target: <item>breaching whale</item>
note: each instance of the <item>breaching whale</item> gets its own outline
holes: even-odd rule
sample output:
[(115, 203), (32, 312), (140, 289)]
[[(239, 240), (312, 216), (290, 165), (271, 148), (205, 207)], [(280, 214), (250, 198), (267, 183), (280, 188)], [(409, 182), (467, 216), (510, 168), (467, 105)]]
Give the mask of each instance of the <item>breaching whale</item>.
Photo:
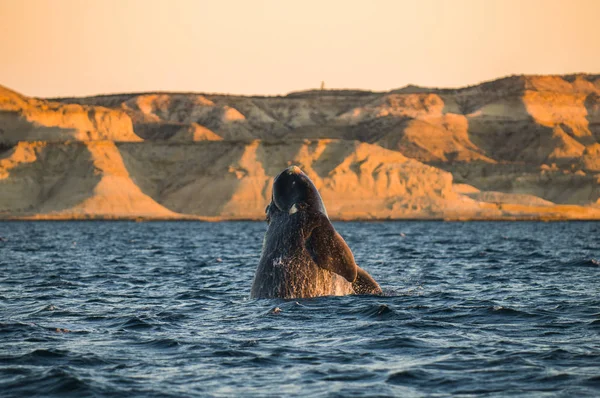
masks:
[(320, 195), (310, 178), (296, 166), (291, 166), (280, 173), (273, 182), (272, 200), (265, 210), (268, 226), (264, 239), (261, 256), (255, 275), (251, 291), (251, 298), (297, 298), (330, 295), (363, 294), (381, 294), (381, 288), (367, 272), (356, 265), (352, 252), (344, 240), (337, 232), (331, 223)]

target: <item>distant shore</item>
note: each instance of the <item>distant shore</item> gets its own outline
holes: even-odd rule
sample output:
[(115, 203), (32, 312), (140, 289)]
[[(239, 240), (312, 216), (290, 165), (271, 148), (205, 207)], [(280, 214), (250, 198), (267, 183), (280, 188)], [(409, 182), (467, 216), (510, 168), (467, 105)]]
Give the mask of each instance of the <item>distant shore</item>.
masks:
[[(79, 222), (100, 221), (104, 222), (109, 221), (121, 222), (125, 221), (130, 222), (198, 222), (209, 223), (232, 222), (265, 222), (265, 219), (253, 218), (237, 218), (195, 217), (191, 216), (179, 217), (101, 217), (97, 216), (89, 217), (54, 217), (43, 215), (45, 216), (17, 217), (0, 217), (0, 222), (37, 222), (41, 221), (45, 222), (50, 221), (62, 222), (67, 221)], [(374, 218), (359, 218), (355, 219), (333, 218), (330, 221), (337, 222), (371, 222), (375, 223), (384, 222), (471, 222), (600, 222), (600, 218), (569, 218), (557, 216), (549, 217), (541, 217), (529, 216), (531, 217), (493, 218), (384, 218), (380, 219)]]
[(511, 76), (469, 87), (446, 89), (409, 86), (385, 92), (346, 90), (314, 90), (273, 97), (161, 92), (103, 95), (94, 97), (45, 99), (30, 97), (0, 86), (0, 218), (32, 219), (173, 220), (219, 221), (230, 220), (262, 220), (269, 201), (274, 177), (291, 164), (299, 166), (316, 184), (332, 220), (509, 220), (600, 220), (600, 74), (575, 74), (539, 76), (527, 75)]

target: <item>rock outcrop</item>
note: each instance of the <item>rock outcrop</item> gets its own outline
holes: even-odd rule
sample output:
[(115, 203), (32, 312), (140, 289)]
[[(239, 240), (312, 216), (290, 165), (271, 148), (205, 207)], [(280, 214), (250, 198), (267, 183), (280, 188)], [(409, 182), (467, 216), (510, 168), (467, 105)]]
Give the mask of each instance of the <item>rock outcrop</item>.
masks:
[(334, 219), (600, 219), (600, 75), (576, 75), (564, 76), (514, 76), (461, 89), (436, 89), (411, 86), (387, 92), (332, 90), (299, 92), (277, 97), (250, 97), (189, 93), (151, 93), (110, 95), (82, 98), (40, 99), (30, 98), (0, 87), (0, 217), (75, 218), (153, 218), (262, 219), (274, 176), (289, 164), (298, 164), (314, 181)]
[(63, 142), (72, 140), (79, 141), (92, 141), (107, 140), (119, 142), (124, 141), (138, 142), (143, 140), (134, 133), (131, 119), (124, 111), (117, 109), (111, 109), (99, 106), (92, 106), (76, 104), (69, 104), (26, 97), (0, 86), (0, 142), (4, 145), (25, 141)]

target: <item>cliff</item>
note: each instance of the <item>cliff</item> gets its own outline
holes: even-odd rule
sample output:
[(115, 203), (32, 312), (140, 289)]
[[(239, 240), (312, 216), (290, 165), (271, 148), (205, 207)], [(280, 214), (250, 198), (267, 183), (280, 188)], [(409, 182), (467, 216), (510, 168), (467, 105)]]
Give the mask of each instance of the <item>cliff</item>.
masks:
[(600, 219), (600, 75), (565, 76), (515, 76), (460, 89), (439, 89), (411, 86), (387, 92), (348, 90), (318, 90), (292, 93), (277, 97), (251, 97), (190, 93), (144, 93), (75, 98), (44, 99), (30, 98), (0, 87), (0, 218), (132, 218), (263, 219), (273, 177), (286, 166), (296, 163), (314, 180), (333, 219)]

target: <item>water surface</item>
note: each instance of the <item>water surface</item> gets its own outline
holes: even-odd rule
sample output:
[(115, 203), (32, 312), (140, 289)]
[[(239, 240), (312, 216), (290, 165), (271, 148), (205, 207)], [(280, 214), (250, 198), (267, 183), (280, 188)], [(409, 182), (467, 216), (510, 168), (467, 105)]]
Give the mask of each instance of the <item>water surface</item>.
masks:
[(454, 223), (432, 222), (341, 223), (334, 224), (352, 249), (357, 260), (385, 289), (387, 297), (326, 297), (298, 300), (248, 299), (266, 224), (255, 222), (202, 223), (190, 222), (0, 222), (0, 396), (289, 396), (391, 396), (504, 395), (600, 396), (600, 223)]

